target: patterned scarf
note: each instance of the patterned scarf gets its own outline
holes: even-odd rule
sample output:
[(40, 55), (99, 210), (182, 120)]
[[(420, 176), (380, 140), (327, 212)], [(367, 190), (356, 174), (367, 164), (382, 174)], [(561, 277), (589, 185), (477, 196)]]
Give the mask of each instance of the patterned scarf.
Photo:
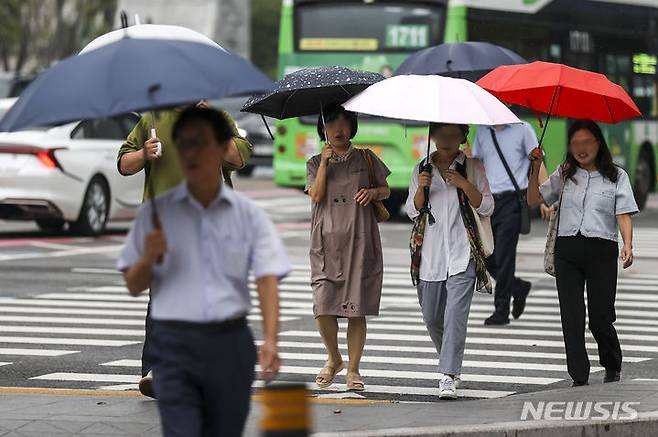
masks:
[[(471, 250), (471, 258), (475, 264), (476, 278), (476, 285), (475, 290), (479, 292), (491, 294), (492, 290), (491, 280), (487, 271), (485, 258), (480, 237), (475, 220), (474, 213), (465, 194), (461, 189), (457, 189), (461, 215), (465, 226)], [(425, 229), (427, 221), (427, 212), (422, 212), (417, 218), (412, 229), (410, 242), (411, 262), (410, 271), (413, 285), (416, 287), (420, 279), (420, 275), (421, 255)], [(466, 179), (466, 170), (465, 165), (457, 162), (456, 167), (457, 171)]]

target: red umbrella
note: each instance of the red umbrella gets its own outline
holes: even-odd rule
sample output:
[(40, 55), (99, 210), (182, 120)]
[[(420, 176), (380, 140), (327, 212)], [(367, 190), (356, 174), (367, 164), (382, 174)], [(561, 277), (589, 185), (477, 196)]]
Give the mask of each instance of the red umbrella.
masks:
[(527, 107), (537, 112), (543, 112), (548, 114), (539, 143), (541, 147), (548, 123), (552, 115), (573, 118), (585, 118), (607, 123), (615, 123), (625, 119), (643, 116), (637, 106), (622, 87), (612, 82), (605, 75), (558, 64), (540, 61), (526, 64), (499, 66), (482, 78), (476, 83), (503, 101)]
[(497, 67), (476, 83), (503, 101), (520, 105), (551, 115), (573, 118), (585, 118), (607, 123), (615, 123), (628, 118), (640, 117), (642, 114), (631, 98), (622, 87), (608, 80), (605, 75), (549, 62), (536, 61), (532, 63)]

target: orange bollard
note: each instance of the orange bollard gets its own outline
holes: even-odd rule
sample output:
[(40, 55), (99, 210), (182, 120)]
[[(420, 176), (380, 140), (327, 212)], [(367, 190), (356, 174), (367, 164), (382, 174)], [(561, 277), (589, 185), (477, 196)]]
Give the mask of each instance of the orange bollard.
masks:
[(271, 384), (262, 389), (260, 398), (263, 408), (261, 423), (261, 436), (266, 437), (305, 437), (310, 435), (311, 427), (311, 420), (307, 389), (305, 385), (300, 383), (282, 383), (275, 385)]

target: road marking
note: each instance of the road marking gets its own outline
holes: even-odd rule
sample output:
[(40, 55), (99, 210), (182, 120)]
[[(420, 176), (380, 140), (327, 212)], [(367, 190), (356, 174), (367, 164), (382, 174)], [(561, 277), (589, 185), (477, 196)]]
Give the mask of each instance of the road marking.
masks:
[(79, 353), (79, 351), (60, 350), (38, 349), (28, 349), (6, 348), (0, 348), (0, 355), (31, 356), (36, 356), (55, 357), (72, 354)]
[(0, 332), (9, 333), (26, 333), (49, 334), (62, 334), (85, 335), (116, 336), (122, 336), (133, 337), (135, 336), (144, 337), (144, 329), (133, 330), (129, 329), (117, 329), (95, 328), (83, 327), (85, 328), (65, 327), (43, 326), (25, 326), (3, 325), (0, 328)]
[(91, 302), (78, 300), (54, 299), (45, 299), (38, 297), (27, 299), (0, 297), (0, 304), (7, 305), (26, 305), (56, 307), (71, 307), (94, 308), (105, 308), (109, 307), (113, 308), (136, 309), (142, 309), (146, 310), (147, 306), (147, 302), (114, 302), (92, 301)]
[[(524, 358), (545, 359), (565, 361), (567, 356), (563, 353), (518, 351), (495, 349), (471, 349), (467, 348), (464, 353), (467, 355)], [(388, 345), (378, 345), (366, 344), (365, 349), (366, 352), (377, 351), (429, 354), (435, 356), (438, 354), (434, 347)], [(325, 346), (321, 342), (315, 343), (307, 342), (285, 341), (278, 341), (279, 349), (289, 348), (298, 349), (316, 349), (325, 350)], [(625, 354), (623, 358), (623, 362), (634, 363), (646, 361), (652, 359), (647, 357), (629, 357)], [(344, 344), (339, 344), (340, 352), (346, 352), (348, 347)], [(255, 341), (258, 346), (262, 345), (262, 341)]]
[[(82, 315), (124, 316), (140, 317), (142, 320), (142, 325), (145, 324), (143, 320), (146, 314), (146, 309), (138, 311), (120, 310), (114, 310), (108, 309), (104, 310), (84, 309), (64, 307), (58, 308), (44, 308), (28, 306), (22, 306), (10, 307), (7, 306), (0, 308), (0, 313), (19, 313), (42, 314), (59, 314)], [(0, 316), (0, 321), (11, 321), (7, 317), (14, 317), (12, 316)], [(99, 319), (78, 319), (81, 320), (96, 320), (98, 324)]]
[[(461, 374), (462, 381), (476, 382), (497, 383), (528, 384), (533, 385), (543, 385), (555, 383), (564, 380), (560, 378), (531, 377), (525, 376), (490, 375), (475, 374)], [(360, 369), (360, 374), (365, 377), (395, 378), (404, 379), (417, 379), (437, 381), (440, 373), (434, 372), (405, 371), (393, 370), (367, 369)], [(286, 366), (281, 367), (280, 373), (288, 374), (307, 375), (316, 375), (318, 371), (318, 367)]]
[[(480, 327), (472, 326), (468, 327), (468, 334), (499, 334), (502, 336), (526, 336), (549, 337), (558, 337), (562, 338), (563, 334), (561, 330), (524, 329), (518, 329), (511, 326), (508, 328), (502, 328)], [(397, 324), (390, 324), (373, 322), (368, 324), (368, 330), (375, 330), (408, 331), (426, 332), (426, 327), (421, 325)], [(658, 342), (658, 336), (652, 335), (626, 334), (618, 333), (619, 338), (627, 341), (650, 342)], [(586, 332), (586, 337), (591, 337), (591, 333)]]
[(13, 363), (9, 362), (0, 362), (0, 366), (12, 365), (11, 364)]
[[(564, 348), (564, 341), (550, 340), (526, 339), (520, 339), (509, 337), (500, 338), (474, 337), (467, 336), (466, 341), (467, 344), (502, 345), (507, 345), (537, 347)], [(412, 335), (368, 333), (368, 339), (375, 340), (413, 342), (430, 342), (429, 335)], [(321, 343), (321, 338), (317, 332), (311, 331), (296, 331), (284, 331), (280, 333), (280, 337), (299, 337), (314, 338)], [(653, 346), (635, 345), (624, 344), (622, 348), (625, 351), (648, 352), (658, 353), (658, 347)], [(586, 343), (586, 347), (593, 350), (598, 350), (597, 344), (593, 343)], [(345, 336), (345, 332), (340, 332), (341, 339)]]
[(104, 340), (94, 339), (64, 338), (38, 337), (16, 337), (0, 336), (0, 343), (44, 344), (57, 345), (69, 345), (92, 346), (99, 346), (120, 347), (142, 343), (139, 341)]
[(95, 274), (121, 275), (122, 273), (114, 269), (91, 268), (72, 268), (71, 271), (72, 273)]

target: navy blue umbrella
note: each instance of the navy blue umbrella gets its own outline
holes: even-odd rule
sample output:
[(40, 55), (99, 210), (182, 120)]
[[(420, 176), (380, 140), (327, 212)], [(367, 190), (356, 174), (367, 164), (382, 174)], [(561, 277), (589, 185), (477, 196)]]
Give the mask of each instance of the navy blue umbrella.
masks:
[(526, 60), (511, 50), (485, 42), (461, 42), (459, 43), (446, 43), (421, 50), (409, 56), (395, 71), (395, 75), (407, 74), (428, 75), (436, 74), (445, 76), (469, 79), (473, 81), (477, 80), (490, 71), (501, 65), (526, 64)]
[(11, 131), (33, 126), (56, 125), (78, 120), (106, 117), (129, 112), (171, 107), (198, 101), (236, 95), (246, 95), (267, 90), (272, 86), (272, 81), (248, 61), (217, 46), (192, 41), (156, 39), (141, 39), (125, 37), (118, 41), (80, 55), (67, 58), (47, 70), (31, 83), (0, 123), (0, 131)]

